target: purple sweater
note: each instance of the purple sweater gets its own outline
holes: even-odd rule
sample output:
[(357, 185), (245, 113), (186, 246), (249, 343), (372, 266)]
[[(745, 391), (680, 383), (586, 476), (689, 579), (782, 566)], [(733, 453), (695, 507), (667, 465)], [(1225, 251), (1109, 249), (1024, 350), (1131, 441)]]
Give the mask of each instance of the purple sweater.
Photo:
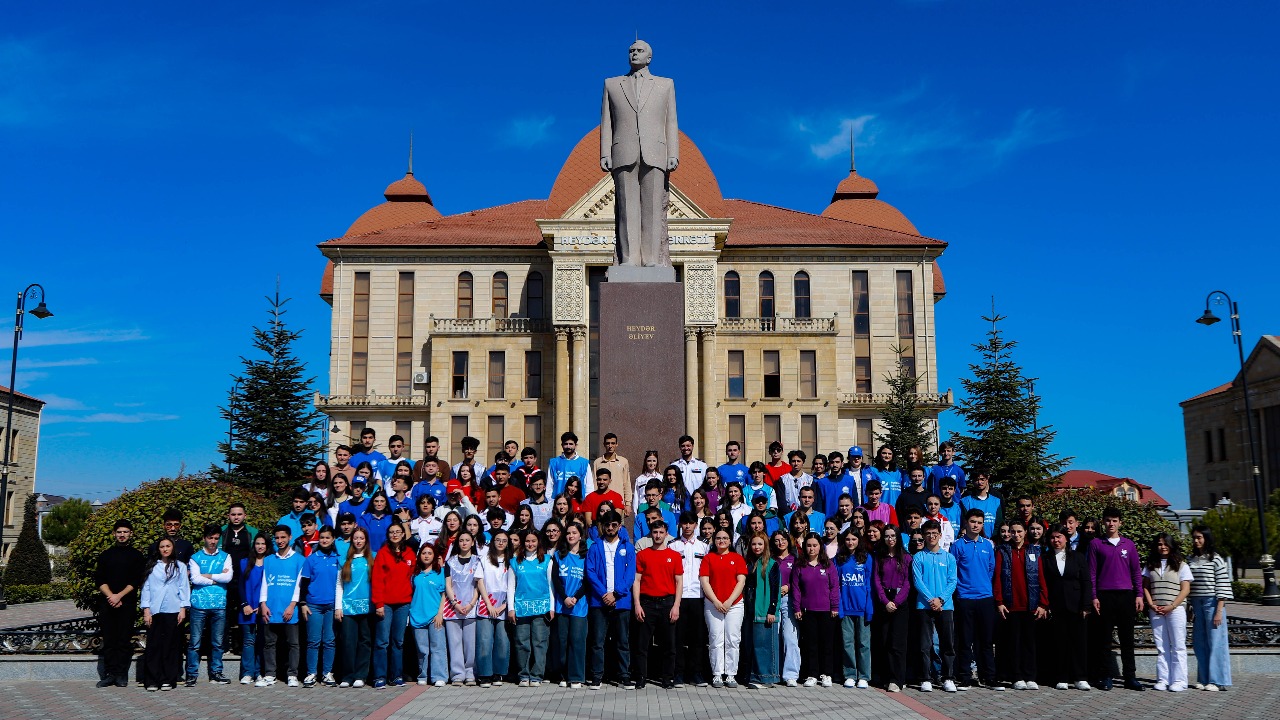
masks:
[(1107, 538), (1097, 538), (1089, 545), (1088, 558), (1093, 591), (1093, 599), (1097, 599), (1099, 591), (1131, 591), (1136, 597), (1140, 597), (1142, 592), (1142, 572), (1137, 550), (1135, 545), (1130, 539), (1122, 537), (1117, 545), (1113, 545)]
[(873, 590), (878, 603), (881, 607), (891, 601), (895, 602), (899, 606), (905, 606), (910, 591), (911, 581), (911, 556), (904, 553), (901, 565), (886, 557), (877, 557), (875, 563), (875, 571), (873, 575)]
[(839, 572), (834, 564), (812, 566), (804, 561), (797, 561), (792, 570), (790, 584), (791, 612), (831, 612), (839, 609)]

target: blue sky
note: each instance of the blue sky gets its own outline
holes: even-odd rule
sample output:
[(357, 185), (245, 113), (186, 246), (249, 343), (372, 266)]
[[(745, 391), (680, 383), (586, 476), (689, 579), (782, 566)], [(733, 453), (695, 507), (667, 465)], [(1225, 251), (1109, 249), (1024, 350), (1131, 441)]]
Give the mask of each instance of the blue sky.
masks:
[(681, 126), (706, 154), (725, 194), (818, 213), (847, 169), (847, 129), (859, 135), (858, 168), (925, 233), (952, 243), (942, 261), (950, 292), (938, 307), (940, 386), (958, 388), (993, 299), (1044, 402), (1041, 421), (1058, 427), (1057, 453), (1076, 457), (1075, 467), (1138, 478), (1179, 504), (1187, 498), (1180, 401), (1231, 378), (1236, 361), (1225, 323), (1209, 329), (1194, 324), (1209, 289), (1227, 289), (1240, 302), (1250, 347), (1280, 310), (1274, 279), (1275, 207), (1277, 11), (1275, 4), (916, 2), (825, 5), (748, 2), (563, 4), (229, 3), (213, 6), (142, 3), (9, 3), (0, 15), (0, 288), (11, 297), (29, 282), (43, 282), (55, 318), (29, 321), (18, 370), (18, 389), (47, 399), (37, 485), (43, 491), (104, 498), (148, 478), (209, 466), (224, 426), (216, 413), (277, 281), (292, 301), (287, 319), (306, 333), (299, 349), (326, 387), (328, 307), (316, 297), (323, 261), (314, 244), (341, 234), (404, 169), (408, 133), (416, 132), (415, 169), (444, 213), (545, 195), (571, 146), (597, 121), (601, 78), (625, 71), (625, 50), (637, 31), (655, 46), (654, 72), (678, 80)]

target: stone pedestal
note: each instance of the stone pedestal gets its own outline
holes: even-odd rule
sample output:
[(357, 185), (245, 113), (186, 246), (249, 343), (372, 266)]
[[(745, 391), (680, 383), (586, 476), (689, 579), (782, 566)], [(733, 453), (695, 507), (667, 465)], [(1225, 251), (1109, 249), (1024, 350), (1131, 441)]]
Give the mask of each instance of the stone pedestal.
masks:
[(661, 464), (674, 457), (676, 441), (686, 431), (683, 287), (677, 282), (622, 283), (611, 280), (599, 285), (599, 435), (612, 432), (619, 436), (622, 454), (630, 459), (633, 475), (640, 473), (645, 450), (659, 450)]

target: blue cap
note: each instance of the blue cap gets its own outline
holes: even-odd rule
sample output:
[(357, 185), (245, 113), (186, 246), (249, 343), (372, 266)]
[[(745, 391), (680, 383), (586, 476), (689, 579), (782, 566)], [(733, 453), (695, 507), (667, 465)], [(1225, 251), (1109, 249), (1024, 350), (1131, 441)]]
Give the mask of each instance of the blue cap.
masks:
[(768, 496), (765, 492), (761, 491), (756, 491), (753, 496), (753, 502), (759, 500), (763, 500), (768, 501)]
[(848, 456), (853, 457), (862, 457), (864, 454), (862, 449), (857, 446), (849, 447)]

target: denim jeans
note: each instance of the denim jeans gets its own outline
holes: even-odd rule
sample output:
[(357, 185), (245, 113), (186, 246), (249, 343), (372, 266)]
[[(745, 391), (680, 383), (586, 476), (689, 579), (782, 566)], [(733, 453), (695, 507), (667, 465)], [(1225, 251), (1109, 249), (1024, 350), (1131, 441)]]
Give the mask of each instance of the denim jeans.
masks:
[(421, 681), (428, 679), (428, 670), (431, 670), (429, 679), (433, 682), (445, 682), (448, 678), (448, 664), (445, 633), (444, 629), (435, 627), (434, 622), (429, 622), (426, 628), (413, 628), (419, 661), (417, 679)]
[(475, 680), (475, 651), (477, 618), (469, 618), (449, 619), (445, 621), (445, 627), (450, 660), (450, 672), (452, 681), (458, 683)]
[(223, 673), (223, 649), (222, 645), (225, 628), (226, 608), (202, 609), (192, 607), (190, 611), (190, 640), (187, 652), (186, 678), (190, 679), (198, 677), (202, 639), (206, 626), (209, 631), (211, 649), (208, 674), (212, 677)]
[(338, 623), (342, 640), (342, 680), (352, 684), (355, 680), (367, 681), (370, 668), (373, 625), (376, 616), (372, 614), (351, 615), (345, 614)]
[(506, 676), (510, 660), (510, 644), (503, 619), (478, 618), (476, 626), (475, 649), (475, 671), (478, 679), (495, 678), (501, 679)]
[(629, 635), (631, 616), (631, 609), (610, 608), (602, 606), (589, 608), (589, 618), (591, 638), (591, 655), (590, 676), (593, 681), (602, 681), (605, 673), (605, 640), (611, 633), (616, 639), (616, 646), (618, 657), (618, 679), (624, 682), (630, 679), (630, 650)]
[(782, 680), (798, 680), (801, 666), (801, 659), (799, 643), (799, 636), (793, 613), (790, 609), (789, 594), (781, 597), (778, 606), (778, 610), (782, 648)]
[(1197, 681), (1202, 684), (1212, 684), (1223, 687), (1232, 685), (1230, 659), (1228, 645), (1228, 630), (1225, 615), (1221, 626), (1213, 628), (1213, 618), (1216, 611), (1217, 598), (1213, 596), (1192, 596), (1187, 599), (1194, 611), (1193, 634), (1193, 648), (1197, 663)]
[(384, 616), (377, 619), (376, 634), (373, 655), (373, 673), (376, 680), (394, 680), (403, 677), (403, 641), (409, 613), (409, 604), (384, 604)]
[(841, 619), (844, 657), (843, 670), (846, 679), (870, 680), (871, 657), (870, 644), (871, 629), (869, 621), (860, 616), (850, 616)]
[(580, 683), (585, 681), (586, 669), (586, 651), (589, 621), (587, 617), (578, 617), (567, 615), (558, 615), (556, 621), (560, 659), (560, 665), (564, 672), (566, 681), (570, 683)]
[(517, 646), (517, 660), (520, 680), (541, 681), (544, 671), (549, 635), (549, 621), (545, 615), (517, 618), (516, 630)]
[(240, 669), (240, 677), (257, 678), (261, 673), (261, 648), (259, 644), (261, 625), (255, 623), (241, 625), (242, 635), (242, 645)]
[(779, 631), (779, 623), (768, 624), (754, 621), (751, 624), (753, 660), (750, 677), (753, 683), (773, 685), (779, 681), (777, 655)]
[(307, 673), (319, 675), (322, 671), (316, 662), (321, 659), (321, 649), (323, 649), (323, 672), (332, 673), (336, 648), (333, 621), (334, 606), (330, 604), (310, 605), (310, 617), (307, 622), (307, 651), (306, 655)]

